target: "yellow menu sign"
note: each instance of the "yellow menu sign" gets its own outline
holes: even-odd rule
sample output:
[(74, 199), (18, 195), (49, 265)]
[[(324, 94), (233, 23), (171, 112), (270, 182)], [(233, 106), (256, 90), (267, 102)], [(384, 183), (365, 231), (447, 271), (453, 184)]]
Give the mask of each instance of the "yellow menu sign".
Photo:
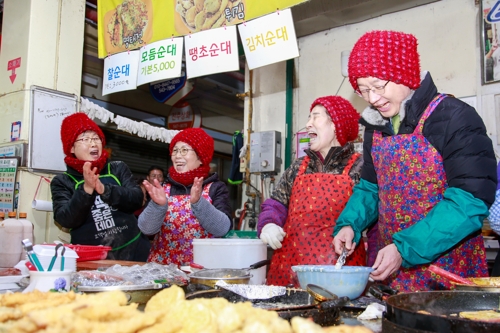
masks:
[(235, 25), (280, 10), (299, 4), (309, 0), (170, 0), (98, 0), (98, 54), (101, 59), (108, 55), (135, 49), (153, 42), (169, 38), (230, 25)]

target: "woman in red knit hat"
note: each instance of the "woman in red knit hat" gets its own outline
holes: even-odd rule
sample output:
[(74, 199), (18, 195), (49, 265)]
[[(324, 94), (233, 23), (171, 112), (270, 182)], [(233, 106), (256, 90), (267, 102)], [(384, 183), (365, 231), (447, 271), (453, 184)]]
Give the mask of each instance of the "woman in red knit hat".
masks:
[(141, 207), (143, 200), (143, 194), (126, 164), (120, 161), (109, 162), (107, 153), (103, 148), (105, 144), (105, 137), (99, 126), (83, 113), (75, 113), (64, 118), (61, 127), (61, 136), (67, 169), (65, 173), (55, 176), (51, 183), (51, 187), (54, 216), (55, 221), (63, 227), (70, 229), (71, 243), (85, 245), (102, 245), (109, 246), (113, 249), (108, 253), (107, 259), (138, 261), (146, 261), (150, 246), (149, 239), (139, 231), (137, 220), (133, 213), (137, 209)]
[(349, 80), (356, 93), (371, 105), (363, 111), (360, 123), (365, 126), (364, 143), (364, 164), (360, 182), (356, 187), (334, 230), (334, 246), (338, 254), (344, 246), (353, 252), (355, 244), (360, 242), (361, 232), (369, 226), (377, 241), (376, 249), (377, 253), (371, 277), (403, 292), (449, 288), (449, 281), (431, 274), (429, 264), (436, 265), (463, 277), (488, 276), (483, 238), (480, 233), (483, 221), (488, 214), (488, 207), (494, 202), (497, 176), (495, 154), (483, 121), (474, 108), (450, 95), (439, 93), (429, 72), (421, 72), (416, 39), (413, 35), (394, 31), (373, 31), (365, 34), (357, 41), (350, 55), (348, 66)]
[(163, 187), (155, 178), (152, 184), (145, 180), (144, 184), (151, 198), (148, 204), (139, 217), (139, 227), (147, 235), (155, 235), (148, 261), (163, 264), (189, 265), (193, 261), (192, 240), (196, 238), (210, 238), (223, 236), (231, 229), (231, 212), (227, 187), (218, 177), (217, 173), (210, 173), (210, 164), (214, 151), (214, 140), (200, 128), (188, 128), (176, 134), (170, 143), (169, 149), (173, 165), (169, 170), (166, 181)]
[[(285, 171), (270, 198), (263, 203), (258, 224), (258, 234), (262, 240), (274, 249), (267, 277), (266, 284), (286, 286), (292, 284), (299, 288), (298, 280), (290, 268), (295, 265), (334, 265), (338, 257), (333, 250), (331, 229), (335, 226), (336, 220), (352, 192), (353, 187), (359, 180), (362, 159), (359, 153), (355, 153), (352, 141), (358, 137), (358, 123), (359, 115), (349, 101), (339, 96), (326, 96), (318, 98), (312, 103), (306, 129), (310, 138), (310, 148), (305, 150), (306, 156), (298, 159)], [(346, 265), (357, 266), (366, 266), (366, 250), (362, 245), (357, 247), (353, 255), (347, 260)]]

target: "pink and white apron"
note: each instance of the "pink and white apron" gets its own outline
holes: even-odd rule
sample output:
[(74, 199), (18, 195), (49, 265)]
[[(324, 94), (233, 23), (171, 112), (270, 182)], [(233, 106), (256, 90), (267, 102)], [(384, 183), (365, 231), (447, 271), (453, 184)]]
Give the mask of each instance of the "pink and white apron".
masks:
[[(155, 236), (147, 262), (154, 262), (162, 264), (168, 264), (172, 263), (181, 266), (190, 264), (193, 260), (192, 240), (196, 238), (214, 238), (200, 224), (196, 217), (193, 215), (190, 202), (190, 194), (182, 195), (170, 196), (171, 184), (166, 184), (164, 187), (168, 203), (168, 210), (160, 230)], [(209, 192), (212, 183), (204, 186), (201, 196), (212, 203)]]

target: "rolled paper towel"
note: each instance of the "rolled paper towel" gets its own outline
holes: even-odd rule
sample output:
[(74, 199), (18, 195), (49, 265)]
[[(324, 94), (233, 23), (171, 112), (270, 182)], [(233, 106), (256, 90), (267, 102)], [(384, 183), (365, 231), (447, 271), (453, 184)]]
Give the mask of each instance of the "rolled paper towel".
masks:
[(32, 201), (32, 208), (36, 210), (43, 211), (53, 212), (52, 202), (51, 201), (39, 200), (36, 199)]

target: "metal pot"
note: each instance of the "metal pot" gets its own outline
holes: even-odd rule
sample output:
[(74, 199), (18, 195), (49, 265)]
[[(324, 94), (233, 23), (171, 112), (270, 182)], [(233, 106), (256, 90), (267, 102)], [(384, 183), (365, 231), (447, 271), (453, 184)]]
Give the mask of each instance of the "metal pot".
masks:
[(129, 305), (131, 303), (146, 304), (152, 296), (153, 296), (161, 290), (170, 286), (171, 285), (165, 284), (161, 284), (157, 283), (152, 285), (131, 285), (109, 286), (78, 286), (76, 289), (77, 292), (88, 293), (96, 293), (101, 292), (118, 290), (122, 291), (126, 294)]
[(469, 320), (458, 317), (458, 313), (465, 311), (476, 311), (498, 309), (500, 304), (499, 293), (491, 293), (471, 291), (420, 291), (422, 292), (402, 293), (388, 297), (386, 301), (387, 308), (384, 317), (391, 323), (414, 330), (433, 332), (456, 332), (460, 333), (477, 332), (500, 332), (500, 323), (476, 320)]
[(218, 280), (222, 280), (229, 284), (248, 284), (252, 276), (250, 272), (251, 270), (259, 268), (269, 264), (270, 260), (264, 260), (256, 263), (247, 268), (239, 269), (226, 268), (208, 269), (203, 269), (199, 271), (194, 272), (189, 275), (190, 283), (197, 284), (201, 284), (209, 286), (213, 288)]
[(298, 316), (306, 318), (312, 318), (314, 322), (322, 326), (330, 326), (334, 324), (338, 324), (340, 313), (340, 308), (348, 301), (348, 297), (341, 297), (337, 299), (320, 303), (315, 302), (314, 297), (304, 290), (292, 288), (285, 295), (273, 297), (269, 299), (248, 299), (230, 291), (222, 289), (216, 290), (197, 291), (186, 295), (186, 299), (223, 297), (232, 303), (243, 302), (251, 302), (255, 307), (272, 311), (276, 311), (281, 318), (289, 320), (293, 317)]

